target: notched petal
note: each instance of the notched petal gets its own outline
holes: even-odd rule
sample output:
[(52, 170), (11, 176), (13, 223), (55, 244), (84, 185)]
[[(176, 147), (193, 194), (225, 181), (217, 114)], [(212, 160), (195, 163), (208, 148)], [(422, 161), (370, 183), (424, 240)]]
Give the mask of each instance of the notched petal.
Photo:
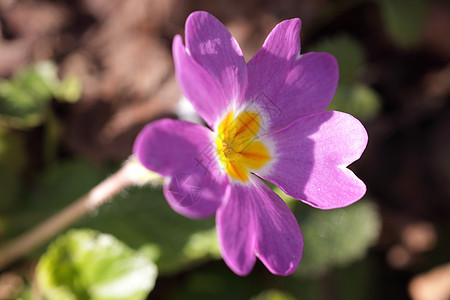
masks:
[(328, 111), (299, 119), (282, 129), (267, 135), (275, 142), (276, 148), (274, 152), (277, 160), (271, 168), (257, 174), (279, 186), (284, 192), (293, 197), (318, 208), (325, 209), (340, 208), (351, 204), (360, 199), (366, 192), (365, 184), (350, 170), (345, 167), (360, 158), (367, 144), (367, 133), (364, 127), (357, 119), (345, 113)]

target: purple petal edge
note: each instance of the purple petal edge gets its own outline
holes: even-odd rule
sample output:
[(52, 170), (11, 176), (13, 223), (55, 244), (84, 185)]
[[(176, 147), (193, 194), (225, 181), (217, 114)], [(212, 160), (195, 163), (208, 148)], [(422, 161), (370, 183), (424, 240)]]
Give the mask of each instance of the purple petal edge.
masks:
[(237, 42), (222, 23), (208, 12), (199, 11), (191, 14), (186, 20), (185, 33), (186, 49), (182, 44), (181, 37), (175, 37), (174, 41), (173, 50), (177, 78), (184, 94), (192, 103), (202, 118), (212, 127), (224, 111), (233, 104), (240, 101), (244, 94), (247, 86), (247, 67), (241, 50)]
[(276, 160), (273, 167), (257, 174), (263, 178), (275, 184), (282, 189), (285, 193), (314, 207), (322, 209), (331, 209), (345, 207), (362, 198), (366, 191), (366, 186), (352, 171), (346, 168), (350, 164), (360, 158), (367, 144), (368, 138), (366, 130), (360, 122), (349, 114), (333, 111), (327, 111), (299, 119), (282, 129), (265, 136), (276, 143)]

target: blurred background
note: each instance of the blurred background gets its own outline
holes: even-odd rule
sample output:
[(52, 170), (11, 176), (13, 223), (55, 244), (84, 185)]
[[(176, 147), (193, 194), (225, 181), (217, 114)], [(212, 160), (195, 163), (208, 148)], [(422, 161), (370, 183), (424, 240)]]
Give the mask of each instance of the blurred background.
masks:
[(450, 2), (418, 0), (278, 0), (223, 1), (199, 0), (86, 0), (74, 1), (0, 0), (0, 245), (30, 228), (86, 193), (106, 176), (113, 173), (130, 154), (134, 138), (145, 123), (164, 117), (177, 118), (180, 114), (178, 102), (181, 95), (175, 80), (170, 45), (175, 34), (183, 34), (186, 17), (194, 10), (206, 10), (221, 20), (239, 41), (247, 61), (255, 54), (272, 28), (283, 19), (298, 17), (302, 19), (302, 52), (323, 51), (334, 54), (340, 66), (340, 85), (330, 108), (351, 113), (363, 122), (369, 133), (369, 145), (362, 158), (350, 167), (367, 183), (368, 193), (362, 200), (346, 208), (323, 212), (283, 196), (297, 217), (305, 239), (304, 257), (297, 271), (289, 277), (274, 277), (259, 261), (250, 276), (242, 278), (232, 273), (220, 258), (213, 220), (190, 220), (171, 211), (158, 187), (132, 187), (81, 220), (54, 241), (0, 271), (0, 299), (325, 299), (450, 299)]

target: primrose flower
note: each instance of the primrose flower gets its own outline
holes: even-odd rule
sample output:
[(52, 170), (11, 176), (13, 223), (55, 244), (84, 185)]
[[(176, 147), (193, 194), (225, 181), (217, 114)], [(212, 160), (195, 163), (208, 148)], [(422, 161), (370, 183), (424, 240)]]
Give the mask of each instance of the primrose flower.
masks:
[(297, 220), (284, 202), (262, 179), (274, 184), (287, 194), (316, 208), (325, 209), (344, 207), (360, 199), (366, 192), (365, 184), (346, 167), (360, 157), (367, 144), (367, 133), (360, 122), (348, 114), (325, 110), (333, 97), (338, 82), (338, 67), (334, 57), (325, 53), (309, 53), (300, 55), (300, 19), (292, 19), (281, 22), (273, 29), (256, 55), (247, 64), (238, 44), (222, 23), (206, 12), (194, 12), (186, 19), (185, 45), (178, 34), (173, 40), (173, 53), (177, 78), (182, 91), (208, 126), (170, 119), (162, 119), (147, 125), (136, 138), (133, 152), (145, 167), (162, 175), (166, 179), (163, 188), (166, 199), (173, 209), (179, 213), (192, 218), (210, 217), (215, 214), (219, 244), (226, 264), (238, 275), (246, 275), (251, 271), (257, 258), (274, 274), (287, 275), (295, 271), (301, 259), (303, 248), (303, 239)]

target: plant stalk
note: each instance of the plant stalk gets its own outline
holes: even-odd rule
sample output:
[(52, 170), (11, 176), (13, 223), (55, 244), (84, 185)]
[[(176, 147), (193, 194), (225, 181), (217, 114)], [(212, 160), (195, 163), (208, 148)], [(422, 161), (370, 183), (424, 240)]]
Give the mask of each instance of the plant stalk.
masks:
[(125, 188), (136, 183), (130, 173), (132, 167), (130, 163), (125, 163), (118, 171), (97, 185), (87, 194), (80, 198), (64, 209), (18, 237), (12, 240), (7, 244), (0, 248), (0, 271), (23, 256), (29, 253), (34, 249), (46, 243), (62, 231), (71, 225), (91, 211), (97, 208), (113, 196)]

